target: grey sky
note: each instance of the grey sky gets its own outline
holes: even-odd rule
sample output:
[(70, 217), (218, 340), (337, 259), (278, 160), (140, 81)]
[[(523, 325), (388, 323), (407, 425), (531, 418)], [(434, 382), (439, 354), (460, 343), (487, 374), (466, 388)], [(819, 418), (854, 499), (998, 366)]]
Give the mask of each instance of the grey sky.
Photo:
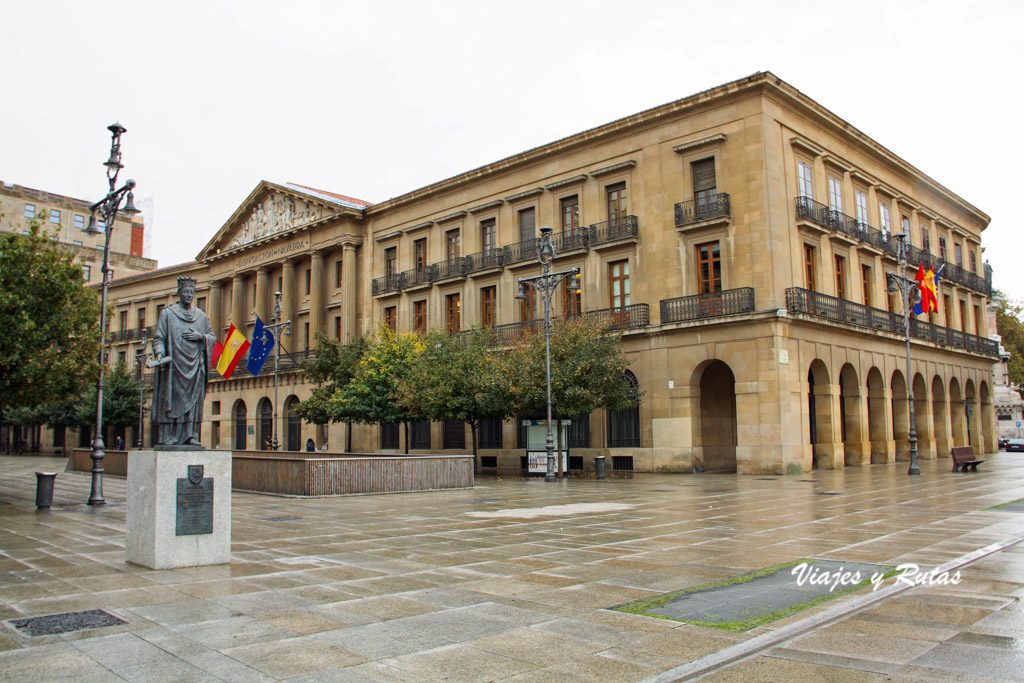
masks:
[(1024, 64), (1023, 3), (923, 1), (799, 2), (533, 2), (317, 2), (310, 0), (225, 2), (115, 3), (0, 0), (0, 179), (94, 201), (106, 191), (103, 163), (109, 150), (108, 124), (118, 120), (129, 129), (123, 139), (124, 173), (138, 181), (137, 196), (155, 202), (151, 255), (165, 266), (193, 259), (261, 179), (295, 182), (377, 202), (526, 149), (763, 70), (770, 70), (992, 217), (982, 239), (999, 288), (1024, 300), (1017, 164), (1024, 156), (1020, 70)]

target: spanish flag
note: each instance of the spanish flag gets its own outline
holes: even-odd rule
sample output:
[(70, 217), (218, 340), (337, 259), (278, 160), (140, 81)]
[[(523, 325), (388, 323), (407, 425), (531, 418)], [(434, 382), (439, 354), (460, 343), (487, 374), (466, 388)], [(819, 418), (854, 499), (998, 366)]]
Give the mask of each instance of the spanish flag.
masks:
[(217, 363), (217, 370), (225, 379), (229, 379), (239, 361), (249, 348), (250, 343), (245, 337), (243, 333), (232, 324), (229, 329), (226, 343)]

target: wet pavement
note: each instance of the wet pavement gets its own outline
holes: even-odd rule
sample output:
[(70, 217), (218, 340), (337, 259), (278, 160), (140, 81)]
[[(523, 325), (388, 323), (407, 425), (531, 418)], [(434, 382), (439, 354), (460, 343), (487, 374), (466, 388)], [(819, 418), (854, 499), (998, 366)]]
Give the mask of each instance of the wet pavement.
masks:
[[(777, 477), (722, 475), (645, 475), (548, 483), (539, 479), (479, 478), (477, 488), (457, 491), (309, 499), (233, 494), (231, 565), (157, 571), (124, 563), (125, 480), (107, 476), (104, 481), (105, 507), (89, 507), (90, 475), (63, 472), (65, 459), (0, 456), (0, 680), (269, 681), (668, 681), (699, 677), (714, 681), (1024, 680), (1024, 514), (1010, 502), (1024, 499), (1024, 455), (989, 454), (980, 472), (952, 474), (948, 460), (921, 461), (921, 477), (908, 477), (905, 463)], [(914, 563), (924, 572), (946, 567), (948, 580), (913, 586), (888, 580), (741, 633), (611, 610), (617, 605), (723, 580), (803, 558), (889, 566)], [(34, 637), (14, 627), (13, 619), (99, 609), (128, 623)], [(59, 471), (52, 511), (35, 510), (35, 471)]]

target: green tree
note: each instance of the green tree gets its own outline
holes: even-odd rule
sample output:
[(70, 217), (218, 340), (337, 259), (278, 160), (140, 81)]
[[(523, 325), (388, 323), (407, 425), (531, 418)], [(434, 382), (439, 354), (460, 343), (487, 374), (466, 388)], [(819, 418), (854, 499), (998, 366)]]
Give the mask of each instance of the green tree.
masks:
[(306, 422), (319, 425), (342, 421), (341, 417), (332, 410), (330, 399), (343, 387), (347, 386), (355, 375), (362, 359), (369, 345), (369, 340), (363, 337), (357, 337), (351, 343), (346, 345), (320, 331), (316, 333), (317, 344), (316, 353), (301, 363), (300, 370), (307, 379), (316, 384), (310, 397), (295, 406), (295, 413)]
[(1024, 305), (1019, 301), (1009, 299), (998, 293), (1001, 298), (1001, 303), (996, 310), (996, 317), (998, 332), (1002, 340), (1002, 344), (1011, 355), (1009, 362), (1009, 380), (1011, 384), (1017, 386), (1024, 382)]
[(98, 327), (100, 304), (95, 292), (84, 288), (81, 267), (75, 263), (73, 253), (48, 237), (34, 220), (28, 234), (0, 233), (0, 377), (0, 414), (6, 414), (8, 408), (35, 408), (45, 403), (79, 395), (97, 377), (100, 334)]
[[(138, 424), (140, 400), (140, 386), (133, 373), (129, 371), (125, 363), (119, 362), (105, 374), (103, 398), (103, 427), (120, 427), (124, 428)], [(77, 404), (77, 415), (79, 424), (88, 425), (95, 425), (96, 413), (96, 388), (92, 387), (90, 391), (85, 392)]]
[[(550, 338), (552, 410), (554, 419), (566, 419), (589, 414), (597, 409), (620, 410), (637, 404), (641, 396), (627, 391), (623, 378), (628, 364), (619, 335), (600, 323), (577, 318), (554, 321)], [(512, 371), (508, 379), (507, 391), (514, 414), (546, 413), (547, 407), (544, 334), (541, 328), (523, 339), (510, 350), (508, 363)], [(558, 442), (557, 449), (561, 453), (561, 429), (555, 429)], [(557, 458), (559, 477), (562, 473), (562, 458)]]
[(424, 340), (424, 348), (406, 377), (399, 385), (399, 402), (412, 413), (433, 421), (460, 420), (471, 426), (472, 452), (476, 461), (478, 445), (478, 430), (482, 421), (489, 418), (503, 419), (514, 414), (506, 389), (509, 370), (506, 355), (494, 345), (493, 331), (479, 328), (455, 335), (433, 330)]

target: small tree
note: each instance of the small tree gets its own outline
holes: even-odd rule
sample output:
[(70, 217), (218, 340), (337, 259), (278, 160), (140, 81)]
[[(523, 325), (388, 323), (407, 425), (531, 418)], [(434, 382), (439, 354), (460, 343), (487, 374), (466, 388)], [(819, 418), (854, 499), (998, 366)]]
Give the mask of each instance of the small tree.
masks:
[(0, 415), (8, 408), (32, 408), (80, 394), (97, 377), (100, 334), (98, 327), (100, 304), (95, 293), (83, 287), (82, 269), (74, 260), (74, 254), (44, 234), (37, 221), (32, 221), (28, 235), (0, 232), (0, 380)]
[[(629, 363), (625, 356), (619, 334), (596, 322), (576, 318), (554, 321), (550, 339), (552, 419), (571, 418), (589, 414), (597, 409), (620, 410), (636, 404), (640, 397), (627, 391), (622, 379)], [(509, 359), (512, 372), (507, 388), (511, 404), (519, 415), (546, 411), (547, 406), (544, 333), (542, 329), (527, 336), (511, 349)], [(559, 454), (562, 449), (560, 428), (556, 430)], [(562, 476), (562, 460), (557, 457), (558, 475)]]
[(337, 339), (331, 338), (321, 331), (316, 333), (317, 347), (314, 355), (302, 362), (300, 370), (308, 380), (316, 383), (310, 397), (296, 405), (294, 409), (297, 416), (309, 423), (320, 425), (342, 421), (351, 426), (351, 421), (343, 418), (334, 412), (331, 405), (331, 398), (343, 387), (347, 386), (355, 375), (370, 342), (365, 337), (357, 337), (350, 344), (344, 345)]
[[(103, 427), (127, 428), (138, 423), (140, 404), (140, 386), (134, 375), (123, 362), (119, 362), (105, 376), (103, 398)], [(96, 414), (96, 390), (94, 386), (91, 391), (86, 392), (78, 403), (78, 424), (95, 424)]]
[(415, 414), (432, 421), (459, 420), (471, 426), (472, 450), (475, 463), (478, 450), (478, 431), (482, 421), (489, 418), (502, 419), (512, 415), (512, 406), (505, 388), (508, 373), (507, 356), (494, 345), (494, 334), (484, 327), (453, 335), (438, 331), (431, 332), (425, 339), (424, 349), (406, 377), (399, 385), (399, 403)]
[(1017, 386), (1024, 382), (1024, 309), (1020, 301), (1003, 298), (996, 312), (996, 319), (998, 331), (1003, 346), (1010, 353), (1009, 368), (1009, 381), (1011, 385)]

